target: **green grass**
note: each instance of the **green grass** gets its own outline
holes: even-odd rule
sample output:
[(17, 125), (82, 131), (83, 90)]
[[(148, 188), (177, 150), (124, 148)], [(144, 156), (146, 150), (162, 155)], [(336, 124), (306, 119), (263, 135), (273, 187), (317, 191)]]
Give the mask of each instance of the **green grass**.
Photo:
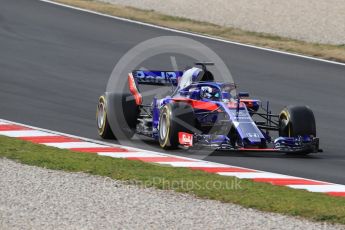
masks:
[(216, 175), (184, 168), (179, 168), (167, 167), (135, 161), (98, 156), (94, 154), (80, 153), (34, 144), (16, 139), (0, 136), (0, 157), (5, 157), (26, 164), (57, 170), (63, 170), (71, 172), (81, 172), (108, 177), (147, 187), (154, 187), (160, 189), (167, 189), (192, 194), (200, 198), (204, 198), (211, 199), (238, 204), (246, 207), (253, 208), (264, 211), (275, 212), (289, 215), (302, 217), (317, 221), (326, 221), (332, 223), (340, 223), (345, 224), (345, 199), (301, 190), (296, 190), (281, 186), (274, 186), (264, 183), (255, 183), (249, 180), (240, 180), (236, 178)]
[(124, 18), (145, 22), (152, 24), (194, 33), (207, 35), (237, 42), (275, 49), (294, 53), (303, 54), (320, 58), (342, 62), (345, 62), (345, 44), (339, 45), (332, 45), (306, 42), (294, 39), (287, 38), (265, 33), (260, 33), (242, 30), (241, 29), (221, 26), (206, 22), (202, 22), (180, 17), (170, 16), (159, 13), (152, 10), (145, 10), (97, 1), (89, 0), (55, 0), (58, 2), (107, 14)]

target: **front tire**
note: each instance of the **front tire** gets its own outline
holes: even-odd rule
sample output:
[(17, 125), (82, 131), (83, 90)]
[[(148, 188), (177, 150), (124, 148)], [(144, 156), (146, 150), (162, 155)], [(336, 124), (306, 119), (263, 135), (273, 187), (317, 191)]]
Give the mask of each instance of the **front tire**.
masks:
[(314, 114), (310, 108), (306, 106), (288, 106), (283, 109), (279, 116), (279, 136), (286, 137), (308, 136), (312, 136), (316, 137), (316, 127)]

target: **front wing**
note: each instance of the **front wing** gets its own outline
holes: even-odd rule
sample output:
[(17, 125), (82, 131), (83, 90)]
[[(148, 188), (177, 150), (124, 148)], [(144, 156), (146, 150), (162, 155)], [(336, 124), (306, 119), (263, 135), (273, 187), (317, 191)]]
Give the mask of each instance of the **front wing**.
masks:
[(228, 151), (235, 152), (271, 152), (294, 153), (313, 153), (322, 152), (322, 149), (319, 148), (319, 138), (315, 137), (279, 137), (275, 139), (273, 143), (267, 143), (267, 147), (264, 148), (256, 147), (232, 146), (228, 137), (224, 135), (207, 135), (193, 134), (181, 132), (179, 134), (179, 141), (181, 146), (190, 148), (191, 147), (203, 147), (210, 148), (216, 150)]

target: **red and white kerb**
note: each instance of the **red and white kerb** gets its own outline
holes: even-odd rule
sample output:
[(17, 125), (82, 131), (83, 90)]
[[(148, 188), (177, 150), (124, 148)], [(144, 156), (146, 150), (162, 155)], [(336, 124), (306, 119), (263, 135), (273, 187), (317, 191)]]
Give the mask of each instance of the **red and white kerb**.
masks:
[[(199, 170), (220, 175), (248, 179), (258, 182), (268, 183), (279, 186), (287, 186), (296, 189), (303, 189), (314, 192), (324, 193), (333, 196), (340, 196), (345, 197), (345, 185), (336, 184), (332, 183), (291, 176), (234, 166), (221, 164), (201, 160), (171, 155), (162, 153), (124, 146), (100, 142), (98, 141), (42, 129), (13, 122), (0, 119), (0, 135), (16, 138), (38, 144), (80, 152), (82, 152), (104, 156), (118, 158), (124, 158), (130, 160), (136, 160), (146, 162), (152, 162), (164, 165), (169, 165), (173, 167), (185, 167), (194, 170)], [(180, 132), (179, 135), (179, 140), (181, 144), (193, 146), (193, 138), (192, 134)]]

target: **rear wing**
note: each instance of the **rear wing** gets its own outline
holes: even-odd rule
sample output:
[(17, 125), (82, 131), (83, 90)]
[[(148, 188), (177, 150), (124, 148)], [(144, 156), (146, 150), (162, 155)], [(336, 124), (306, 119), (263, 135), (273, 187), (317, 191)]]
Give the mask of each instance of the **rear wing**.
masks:
[(170, 85), (177, 86), (178, 84), (179, 78), (183, 75), (183, 71), (161, 71), (147, 70), (149, 71), (143, 70), (135, 70), (128, 74), (128, 83), (129, 89), (134, 98), (137, 105), (141, 105), (142, 103), (142, 95), (141, 95), (139, 90), (138, 85), (142, 84), (151, 85), (162, 85), (160, 86)]
[(178, 82), (178, 79), (182, 76), (183, 72), (181, 71), (165, 71), (145, 70), (136, 70), (132, 72), (133, 77), (135, 80), (137, 84), (161, 85), (170, 85), (177, 86)]

